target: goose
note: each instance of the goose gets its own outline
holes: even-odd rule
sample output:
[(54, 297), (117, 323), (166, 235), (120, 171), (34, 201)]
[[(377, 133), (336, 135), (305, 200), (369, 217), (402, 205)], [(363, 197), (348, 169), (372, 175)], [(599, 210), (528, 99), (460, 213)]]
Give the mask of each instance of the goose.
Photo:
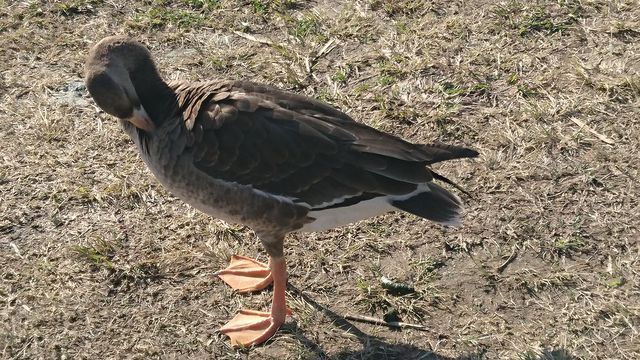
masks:
[(139, 42), (124, 36), (111, 36), (101, 40), (90, 49), (85, 64), (85, 84), (92, 98), (103, 111), (119, 119), (121, 126), (134, 142), (144, 163), (165, 188), (191, 206), (213, 217), (251, 227), (270, 258), (267, 264), (239, 255), (232, 256), (228, 267), (215, 274), (238, 292), (254, 292), (273, 285), (272, 308), (267, 312), (244, 309), (218, 330), (228, 336), (233, 346), (250, 346), (262, 343), (274, 335), (290, 313), (286, 305), (285, 294), (287, 275), (283, 241), (287, 233), (323, 231), (395, 210), (401, 210), (444, 225), (458, 225), (462, 209), (461, 199), (435, 182), (446, 183), (463, 190), (447, 178), (434, 172), (429, 166), (440, 161), (476, 157), (479, 152), (465, 147), (439, 143), (414, 144), (355, 121), (343, 112), (311, 98), (248, 81), (212, 80), (197, 82), (164, 82), (147, 48)]

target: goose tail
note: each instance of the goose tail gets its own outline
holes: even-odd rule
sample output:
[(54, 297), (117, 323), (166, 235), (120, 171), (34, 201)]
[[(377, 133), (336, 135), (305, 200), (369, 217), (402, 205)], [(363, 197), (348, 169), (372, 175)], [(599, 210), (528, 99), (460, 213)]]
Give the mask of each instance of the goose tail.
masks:
[(460, 216), (463, 209), (462, 202), (459, 197), (438, 185), (431, 182), (426, 184), (421, 185), (418, 191), (414, 192), (410, 195), (403, 197), (399, 197), (391, 200), (391, 205), (396, 208), (426, 219), (448, 226), (458, 226), (460, 223)]

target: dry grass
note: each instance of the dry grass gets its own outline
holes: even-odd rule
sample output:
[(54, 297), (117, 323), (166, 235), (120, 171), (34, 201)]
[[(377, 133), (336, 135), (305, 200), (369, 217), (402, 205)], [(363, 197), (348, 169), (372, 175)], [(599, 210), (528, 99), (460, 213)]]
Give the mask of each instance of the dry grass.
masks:
[[(100, 0), (0, 1), (0, 353), (2, 358), (95, 358), (452, 359), (497, 359), (640, 358), (640, 271), (639, 218), (640, 6), (633, 0), (486, 1), (461, 2), (372, 0), (343, 2), (283, 0), (104, 1)], [(128, 33), (149, 45), (167, 79), (244, 78), (268, 83), (328, 101), (365, 123), (417, 142), (435, 140), (473, 145), (483, 153), (479, 160), (445, 165), (441, 169), (473, 192), (462, 229), (447, 230), (403, 214), (391, 214), (330, 232), (291, 236), (287, 242), (291, 269), (289, 301), (295, 314), (270, 343), (249, 351), (234, 351), (215, 330), (241, 306), (267, 307), (270, 293), (237, 296), (212, 275), (234, 253), (264, 257), (250, 230), (209, 219), (169, 195), (154, 181), (113, 119), (98, 113), (81, 85), (83, 56), (94, 41), (114, 33)], [(346, 314), (381, 316), (395, 310), (402, 320), (427, 325), (428, 331), (390, 329), (343, 320)], [(416, 293), (402, 296), (389, 295), (378, 282), (381, 275), (414, 285)]]

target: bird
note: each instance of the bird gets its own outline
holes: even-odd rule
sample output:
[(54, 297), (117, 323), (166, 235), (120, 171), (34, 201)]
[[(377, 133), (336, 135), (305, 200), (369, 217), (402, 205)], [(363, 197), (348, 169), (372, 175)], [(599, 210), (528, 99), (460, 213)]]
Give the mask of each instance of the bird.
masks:
[(116, 118), (135, 144), (142, 160), (161, 184), (178, 198), (214, 218), (245, 225), (252, 229), (268, 254), (268, 264), (238, 254), (232, 256), (228, 267), (215, 274), (227, 284), (240, 293), (259, 291), (271, 285), (273, 293), (270, 312), (242, 309), (218, 331), (228, 336), (232, 345), (242, 347), (262, 344), (274, 335), (290, 313), (286, 305), (285, 292), (288, 277), (283, 242), (287, 233), (324, 231), (395, 210), (407, 212), (443, 225), (458, 225), (463, 208), (461, 199), (441, 185), (445, 183), (463, 190), (452, 181), (434, 171), (430, 165), (447, 160), (476, 157), (479, 153), (471, 148), (440, 143), (414, 144), (356, 121), (345, 113), (313, 98), (246, 80), (164, 81), (148, 49), (141, 43), (129, 37), (116, 35), (103, 38), (89, 50), (85, 63), (85, 83), (89, 93), (100, 109)]

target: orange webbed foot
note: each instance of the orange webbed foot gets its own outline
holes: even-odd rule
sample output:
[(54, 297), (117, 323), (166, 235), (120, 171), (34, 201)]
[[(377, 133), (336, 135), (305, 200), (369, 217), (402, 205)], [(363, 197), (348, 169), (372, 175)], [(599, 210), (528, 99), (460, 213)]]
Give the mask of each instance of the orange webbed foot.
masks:
[[(284, 257), (275, 258), (270, 256), (269, 265), (271, 269), (270, 278), (273, 278), (273, 296), (271, 310), (270, 312), (263, 312), (251, 310), (242, 310), (228, 323), (218, 331), (230, 337), (232, 346), (250, 346), (259, 344), (264, 342), (274, 335), (284, 322), (287, 315), (292, 313), (286, 306), (285, 293), (286, 282), (287, 280), (286, 265)], [(247, 260), (245, 257), (240, 260)], [(248, 258), (252, 262), (256, 262)]]
[(247, 292), (259, 291), (269, 286), (273, 281), (270, 268), (265, 264), (244, 256), (234, 255), (231, 258), (230, 265), (226, 268), (217, 272), (215, 274), (235, 290), (242, 293)]
[(244, 309), (239, 311), (237, 315), (229, 322), (218, 330), (229, 337), (232, 345), (237, 346), (246, 347), (262, 343), (266, 341), (273, 336), (284, 322), (284, 318), (278, 319), (274, 318), (270, 312), (264, 312)]

